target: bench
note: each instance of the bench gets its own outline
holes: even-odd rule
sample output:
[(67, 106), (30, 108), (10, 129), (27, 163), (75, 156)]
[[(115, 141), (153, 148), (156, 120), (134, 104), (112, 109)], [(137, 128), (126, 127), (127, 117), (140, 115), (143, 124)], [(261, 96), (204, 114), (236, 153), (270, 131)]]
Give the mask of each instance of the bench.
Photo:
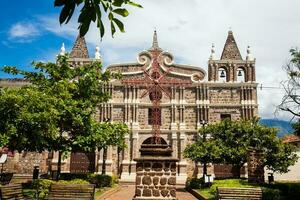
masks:
[(0, 176), (0, 184), (4, 185), (9, 184), (12, 179), (14, 174), (12, 173), (1, 173)]
[(72, 184), (68, 185), (62, 184), (52, 184), (49, 191), (48, 198), (46, 199), (51, 200), (94, 200), (95, 186), (92, 184), (83, 184), (85, 185), (77, 184)]
[(3, 200), (25, 200), (24, 195), (23, 197), (22, 185), (20, 184), (8, 184), (10, 185), (5, 185), (0, 187), (1, 191), (0, 189), (0, 199)]
[(261, 188), (233, 188), (217, 187), (217, 199), (220, 200), (224, 200), (228, 199), (235, 200), (262, 200), (262, 192)]

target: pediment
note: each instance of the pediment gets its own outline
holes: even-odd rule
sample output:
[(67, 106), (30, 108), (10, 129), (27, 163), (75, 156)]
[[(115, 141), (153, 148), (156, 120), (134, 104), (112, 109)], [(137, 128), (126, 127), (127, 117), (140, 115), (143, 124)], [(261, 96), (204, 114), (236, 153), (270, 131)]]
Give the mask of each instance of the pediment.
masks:
[(189, 80), (194, 83), (200, 82), (204, 80), (206, 74), (204, 70), (198, 67), (194, 66), (177, 64), (173, 62), (173, 55), (168, 52), (162, 51), (155, 51), (147, 50), (149, 51), (144, 51), (139, 54), (137, 58), (137, 62), (135, 63), (114, 64), (107, 67), (107, 70), (114, 72), (118, 72), (123, 75), (123, 79), (139, 78), (145, 77), (144, 74), (147, 73), (151, 73), (154, 65), (155, 59), (156, 58), (157, 63), (162, 74), (166, 74), (167, 78), (172, 79), (185, 80)]

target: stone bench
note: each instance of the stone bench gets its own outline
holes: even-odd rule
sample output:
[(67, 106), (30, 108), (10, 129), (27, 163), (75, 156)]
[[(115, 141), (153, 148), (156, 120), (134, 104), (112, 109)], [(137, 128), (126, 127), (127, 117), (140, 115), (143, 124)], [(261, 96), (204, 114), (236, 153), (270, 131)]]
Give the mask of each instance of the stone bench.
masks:
[(235, 200), (262, 200), (262, 192), (261, 188), (233, 188), (217, 187), (217, 199), (220, 200), (224, 200), (228, 199)]
[(50, 187), (49, 194), (47, 199), (50, 200), (94, 200), (95, 186), (92, 184), (72, 184), (68, 185), (62, 184), (52, 184)]
[(20, 184), (8, 184), (10, 185), (5, 185), (0, 187), (1, 188), (0, 197), (1, 200), (17, 200), (15, 199), (21, 200), (25, 200), (24, 195), (23, 197), (22, 185)]

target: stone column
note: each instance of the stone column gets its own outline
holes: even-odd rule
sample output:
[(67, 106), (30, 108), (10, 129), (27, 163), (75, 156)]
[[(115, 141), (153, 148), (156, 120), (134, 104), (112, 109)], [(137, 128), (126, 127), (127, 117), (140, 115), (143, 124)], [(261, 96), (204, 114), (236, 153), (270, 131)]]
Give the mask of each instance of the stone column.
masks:
[(258, 150), (252, 149), (248, 151), (247, 163), (248, 171), (248, 182), (251, 183), (264, 183), (264, 174), (263, 157), (263, 152)]
[(188, 164), (186, 160), (185, 160), (183, 156), (183, 152), (186, 146), (186, 137), (185, 132), (180, 132), (179, 143), (178, 147), (180, 147), (180, 152), (178, 154), (178, 160), (179, 158), (178, 166), (177, 183), (184, 184), (187, 178), (187, 164)]

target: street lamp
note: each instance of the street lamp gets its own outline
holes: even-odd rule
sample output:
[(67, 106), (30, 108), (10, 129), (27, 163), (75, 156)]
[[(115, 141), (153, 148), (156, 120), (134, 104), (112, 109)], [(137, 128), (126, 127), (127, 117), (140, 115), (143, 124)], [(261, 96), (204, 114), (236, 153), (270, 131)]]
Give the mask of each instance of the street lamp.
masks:
[[(207, 163), (205, 162), (203, 162), (203, 177), (204, 179), (207, 174)], [(204, 128), (207, 124), (208, 123), (204, 120), (203, 120), (199, 123), (203, 126), (201, 127)], [(206, 134), (204, 131), (203, 138), (203, 142), (207, 141), (206, 140)]]

